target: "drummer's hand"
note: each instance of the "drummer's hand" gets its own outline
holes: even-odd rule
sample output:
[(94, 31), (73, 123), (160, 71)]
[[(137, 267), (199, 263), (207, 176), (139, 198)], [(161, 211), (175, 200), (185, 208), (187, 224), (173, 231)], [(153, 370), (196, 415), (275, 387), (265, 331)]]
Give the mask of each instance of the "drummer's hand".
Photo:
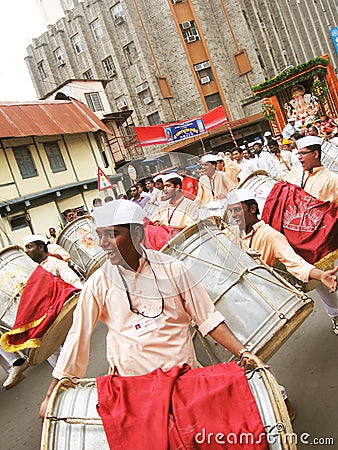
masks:
[(254, 354), (248, 351), (244, 352), (240, 360), (240, 365), (243, 369), (248, 370), (252, 369), (254, 366), (261, 365), (265, 366), (264, 362), (258, 357)]
[(321, 277), (321, 283), (323, 284), (329, 289), (330, 293), (334, 293), (337, 289), (337, 279), (336, 272), (338, 271), (338, 267), (335, 267), (334, 269), (323, 272), (322, 276)]
[(43, 423), (44, 420), (47, 408), (47, 407), (49, 400), (50, 397), (48, 396), (46, 396), (44, 400), (41, 404), (40, 408), (39, 415)]
[(162, 222), (161, 222), (157, 220), (158, 221), (154, 221), (152, 224), (155, 226), (161, 226), (162, 224)]

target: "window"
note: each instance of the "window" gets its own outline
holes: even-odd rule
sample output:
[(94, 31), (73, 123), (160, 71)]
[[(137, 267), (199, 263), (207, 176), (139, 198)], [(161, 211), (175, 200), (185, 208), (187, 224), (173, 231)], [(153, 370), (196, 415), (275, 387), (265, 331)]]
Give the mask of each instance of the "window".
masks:
[(41, 81), (42, 80), (47, 78), (47, 76), (44, 65), (44, 61), (43, 60), (41, 61), (37, 64), (37, 68), (40, 76)]
[(103, 111), (104, 109), (98, 92), (95, 92), (91, 93), (86, 93), (85, 95), (86, 101), (90, 109), (94, 112), (99, 111)]
[(137, 51), (134, 42), (130, 42), (130, 43), (123, 47), (123, 51), (127, 60), (128, 64), (131, 65), (137, 62)]
[(116, 75), (116, 69), (113, 60), (111, 56), (108, 57), (102, 61), (103, 66), (106, 74), (108, 78), (111, 78)]
[(180, 26), (184, 40), (188, 43), (194, 42), (200, 39), (195, 22), (196, 21), (187, 21), (180, 24)]
[(83, 49), (80, 36), (79, 34), (75, 34), (72, 38), (72, 42), (76, 53), (79, 54), (83, 52)]
[(222, 105), (222, 102), (219, 93), (216, 93), (205, 97), (206, 102), (209, 110), (210, 110)]
[(9, 222), (12, 230), (13, 231), (27, 227), (29, 227), (29, 225), (25, 214), (21, 214), (23, 215), (19, 215), (9, 218)]
[(145, 105), (149, 104), (153, 102), (153, 100), (151, 92), (149, 88), (145, 89), (147, 90), (144, 90), (138, 94), (141, 100)]
[(83, 78), (86, 79), (91, 80), (89, 79), (94, 79), (94, 77), (92, 69), (88, 69), (87, 71), (83, 73)]
[(43, 145), (45, 149), (49, 162), (51, 169), (54, 173), (55, 173), (67, 170), (66, 169), (65, 163), (61, 152), (58, 144), (55, 140), (55, 142), (51, 142), (45, 143)]
[(147, 118), (150, 126), (151, 125), (155, 125), (163, 123), (158, 112), (156, 112), (152, 114), (147, 116)]
[(24, 179), (35, 177), (37, 176), (37, 171), (30, 151), (28, 146), (20, 146), (13, 148), (13, 152), (22, 177)]
[(63, 56), (63, 53), (60, 47), (54, 51), (54, 56), (56, 61), (58, 65), (64, 65), (65, 63)]
[(204, 61), (204, 62), (194, 65), (194, 68), (201, 84), (205, 84), (210, 82), (214, 80), (211, 68), (210, 67), (210, 62), (208, 61)]
[(118, 110), (124, 110), (128, 109), (127, 100), (125, 96), (126, 95), (123, 95), (116, 99), (116, 106)]
[(123, 8), (120, 2), (117, 2), (111, 9), (111, 13), (112, 13), (115, 24), (118, 25), (124, 22), (125, 22), (125, 13)]
[(90, 25), (96, 41), (99, 41), (103, 36), (103, 31), (98, 19), (95, 19)]

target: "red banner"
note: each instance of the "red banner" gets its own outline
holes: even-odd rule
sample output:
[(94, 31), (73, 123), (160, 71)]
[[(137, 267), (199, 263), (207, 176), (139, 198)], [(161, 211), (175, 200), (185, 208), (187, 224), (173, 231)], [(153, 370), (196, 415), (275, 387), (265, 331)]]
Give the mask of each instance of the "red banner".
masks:
[[(207, 113), (184, 121), (145, 127), (135, 127), (134, 129), (139, 145), (144, 146), (159, 144), (168, 144), (166, 143), (179, 140), (203, 133), (222, 124), (227, 123), (227, 119), (223, 107), (220, 106)], [(175, 133), (172, 131), (179, 128), (181, 129), (176, 133), (179, 137), (175, 140)], [(192, 135), (192, 128), (187, 125), (193, 123), (194, 132)], [(184, 136), (184, 128), (187, 123), (186, 131), (189, 130)], [(203, 126), (199, 127), (198, 123), (203, 124)], [(170, 131), (170, 136), (168, 135), (168, 131)], [(195, 123), (197, 124), (195, 128)]]
[(271, 226), (285, 235), (293, 249), (309, 263), (315, 264), (319, 267), (327, 267), (335, 260), (338, 255), (338, 220), (338, 205), (330, 202), (325, 202), (318, 200), (307, 193), (299, 187), (280, 180), (272, 189), (265, 203), (262, 215), (262, 219)]

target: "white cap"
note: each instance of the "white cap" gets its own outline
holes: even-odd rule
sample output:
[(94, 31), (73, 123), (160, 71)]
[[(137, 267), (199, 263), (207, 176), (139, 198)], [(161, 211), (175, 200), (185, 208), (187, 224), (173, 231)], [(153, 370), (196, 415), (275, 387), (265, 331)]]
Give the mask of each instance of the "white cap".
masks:
[(163, 182), (166, 182), (174, 178), (177, 178), (181, 180), (182, 182), (183, 177), (176, 173), (170, 173), (168, 174), (164, 174), (162, 177)]
[(264, 137), (271, 136), (272, 135), (271, 131), (267, 131), (264, 133)]
[(132, 201), (126, 200), (121, 199), (112, 201), (105, 204), (99, 208), (95, 208), (92, 214), (94, 219), (94, 223), (96, 227), (100, 227), (115, 226), (127, 224), (139, 224), (143, 225), (146, 215), (141, 207)]
[(33, 242), (37, 241), (41, 241), (46, 244), (47, 244), (48, 240), (44, 235), (36, 234), (34, 235), (29, 235), (22, 238), (23, 244), (26, 245)]
[(304, 148), (313, 145), (321, 145), (323, 141), (324, 140), (320, 137), (316, 136), (305, 136), (305, 137), (298, 139), (296, 142), (298, 149)]
[(211, 162), (216, 162), (220, 160), (219, 156), (211, 154), (206, 154), (208, 155), (204, 155), (201, 157), (201, 161), (202, 163)]
[(296, 118), (294, 117), (290, 117), (290, 119), (289, 117), (287, 121), (290, 122), (296, 121)]
[(232, 205), (238, 203), (249, 200), (253, 200), (257, 197), (256, 196), (254, 192), (248, 189), (235, 189), (228, 193), (227, 197), (228, 205)]
[(163, 175), (161, 174), (159, 175), (158, 175), (154, 177), (153, 178), (154, 182), (156, 182), (160, 180), (164, 181), (163, 180)]

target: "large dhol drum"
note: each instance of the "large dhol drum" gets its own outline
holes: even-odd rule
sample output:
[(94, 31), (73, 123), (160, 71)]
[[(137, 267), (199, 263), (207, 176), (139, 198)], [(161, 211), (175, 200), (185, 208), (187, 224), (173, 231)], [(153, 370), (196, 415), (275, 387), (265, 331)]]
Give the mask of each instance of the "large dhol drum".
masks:
[[(273, 274), (271, 269), (259, 264), (232, 241), (210, 221), (207, 219), (196, 223), (185, 229), (174, 238), (161, 250), (184, 262), (198, 281), (204, 286), (219, 311), (223, 313), (227, 324), (237, 337), (248, 349), (257, 354), (265, 361), (272, 356), (311, 312), (313, 308), (313, 301), (286, 281)], [(203, 365), (209, 365), (230, 360), (232, 356), (226, 349), (218, 344), (210, 337), (204, 338), (195, 330), (193, 336), (195, 348), (199, 362)]]
[(107, 258), (107, 254), (102, 249), (95, 245), (93, 234), (93, 219), (89, 216), (81, 217), (76, 219), (65, 227), (57, 239), (57, 244), (67, 250), (70, 255), (70, 259), (85, 279), (87, 278), (105, 262)]
[(333, 143), (329, 141), (323, 141), (323, 142), (321, 146), (321, 161), (325, 168), (326, 168), (336, 173), (338, 173), (338, 146)]
[[(11, 330), (15, 322), (17, 312), (22, 293), (28, 279), (37, 266), (35, 262), (27, 256), (21, 247), (17, 246), (10, 246), (0, 251), (0, 327), (0, 332), (4, 333)], [(64, 341), (72, 323), (73, 311), (77, 303), (78, 298), (78, 294), (74, 294), (65, 303), (57, 318), (41, 338), (41, 345), (36, 348), (27, 350), (27, 356), (30, 364), (39, 364), (46, 360), (49, 356), (55, 352)]]
[[(63, 378), (56, 387), (49, 401), (42, 431), (41, 450), (108, 450), (109, 448), (101, 419), (96, 409), (98, 401), (97, 389), (95, 379), (86, 379), (80, 380), (76, 388), (69, 388), (72, 382)], [(266, 433), (270, 450), (297, 449), (295, 444), (289, 437), (293, 432), (286, 408), (277, 383), (273, 376), (263, 368), (256, 369), (246, 373), (250, 389), (256, 402)], [(134, 433), (137, 437), (137, 429)], [(198, 448), (197, 444), (193, 447)]]
[(0, 252), (0, 322), (4, 325), (11, 329), (15, 322), (16, 315), (22, 292), (28, 279), (37, 266), (37, 263), (27, 256), (22, 247), (15, 245), (4, 248)]
[(258, 204), (260, 212), (262, 213), (265, 202), (273, 187), (277, 182), (276, 180), (270, 177), (268, 173), (262, 170), (259, 170), (252, 173), (236, 187), (239, 189), (248, 189), (252, 191), (256, 194), (255, 198)]

